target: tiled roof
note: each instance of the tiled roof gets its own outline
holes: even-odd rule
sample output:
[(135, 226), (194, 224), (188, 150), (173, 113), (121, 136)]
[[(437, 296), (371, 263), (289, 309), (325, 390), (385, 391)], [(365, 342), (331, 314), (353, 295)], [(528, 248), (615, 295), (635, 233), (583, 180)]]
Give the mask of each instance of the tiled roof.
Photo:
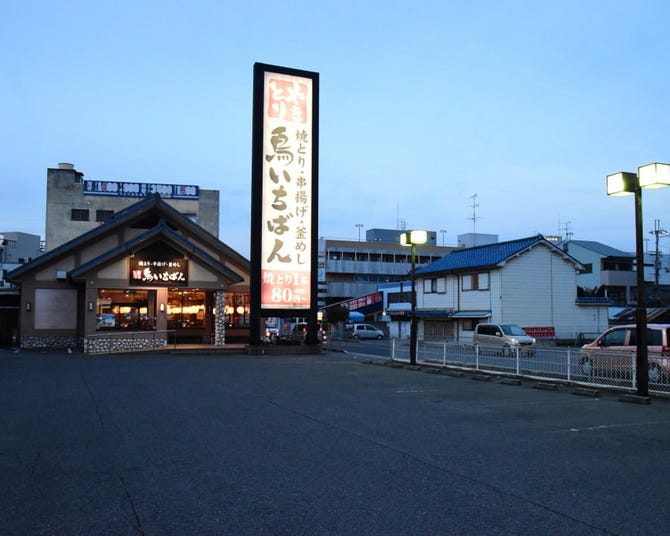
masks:
[(555, 248), (540, 234), (530, 237), (469, 248), (455, 250), (438, 260), (417, 270), (417, 275), (424, 275), (429, 273), (455, 271), (494, 266), (508, 259), (541, 242)]

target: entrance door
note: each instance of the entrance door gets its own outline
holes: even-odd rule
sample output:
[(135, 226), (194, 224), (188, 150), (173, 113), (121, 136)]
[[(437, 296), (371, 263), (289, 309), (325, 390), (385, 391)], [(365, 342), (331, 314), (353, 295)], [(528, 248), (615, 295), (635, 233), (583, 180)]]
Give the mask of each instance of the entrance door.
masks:
[(213, 331), (213, 324), (208, 313), (211, 309), (211, 293), (196, 289), (168, 289), (167, 324), (168, 330), (174, 330), (177, 343), (204, 344), (210, 344)]

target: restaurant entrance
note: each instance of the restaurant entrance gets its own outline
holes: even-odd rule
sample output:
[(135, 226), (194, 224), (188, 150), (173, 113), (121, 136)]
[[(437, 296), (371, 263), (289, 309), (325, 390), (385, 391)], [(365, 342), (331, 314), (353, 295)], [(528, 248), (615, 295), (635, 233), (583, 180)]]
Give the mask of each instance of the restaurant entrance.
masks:
[(184, 344), (209, 344), (213, 342), (214, 330), (213, 314), (214, 292), (195, 289), (176, 289), (168, 289), (167, 308), (167, 329), (171, 331), (169, 342), (174, 342)]

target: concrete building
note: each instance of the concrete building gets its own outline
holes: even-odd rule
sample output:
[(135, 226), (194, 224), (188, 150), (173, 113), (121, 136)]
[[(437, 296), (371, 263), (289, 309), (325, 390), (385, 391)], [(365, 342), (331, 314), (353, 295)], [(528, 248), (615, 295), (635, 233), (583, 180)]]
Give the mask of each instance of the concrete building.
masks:
[(219, 191), (201, 189), (195, 185), (179, 185), (111, 180), (86, 180), (83, 173), (75, 169), (73, 164), (62, 163), (56, 168), (48, 168), (47, 173), (46, 228), (46, 250), (50, 251), (110, 220), (115, 214), (151, 194), (158, 194), (167, 203), (188, 218), (202, 227), (212, 235), (218, 238), (219, 220)]
[(606, 245), (596, 241), (570, 240), (562, 244), (563, 250), (584, 265), (577, 275), (577, 285), (589, 293), (600, 289), (602, 295), (610, 299), (615, 306), (626, 306), (636, 302), (637, 288), (635, 266), (635, 255)]
[[(400, 245), (400, 234), (405, 231), (399, 230), (372, 229), (367, 231), (365, 241), (356, 241), (329, 239), (322, 238), (319, 242), (319, 271), (318, 275), (319, 303), (320, 308), (374, 293), (380, 284), (399, 281), (406, 278), (411, 269), (411, 257), (410, 248)], [(435, 245), (435, 231), (428, 231), (429, 243), (417, 248), (416, 266), (428, 264), (442, 257), (456, 248)]]
[(15, 343), (18, 337), (18, 317), (20, 298), (20, 290), (17, 286), (6, 280), (7, 273), (37, 258), (42, 252), (42, 244), (39, 236), (20, 232), (5, 232), (0, 234), (0, 345), (10, 345)]

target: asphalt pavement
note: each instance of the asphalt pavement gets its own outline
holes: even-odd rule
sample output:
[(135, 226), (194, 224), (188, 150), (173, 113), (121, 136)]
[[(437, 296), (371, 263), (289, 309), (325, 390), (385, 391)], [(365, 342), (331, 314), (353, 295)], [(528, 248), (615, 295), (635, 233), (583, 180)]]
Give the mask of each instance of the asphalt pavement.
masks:
[(528, 381), (503, 383), (477, 375), (452, 376), (389, 366), (336, 353), (308, 356), (248, 356), (143, 354), (96, 357), (73, 354), (0, 351), (0, 535), (339, 534), (666, 534), (670, 525), (670, 399), (654, 399), (649, 406), (619, 401), (620, 394), (603, 392), (598, 396), (576, 396), (568, 386), (549, 390)]

